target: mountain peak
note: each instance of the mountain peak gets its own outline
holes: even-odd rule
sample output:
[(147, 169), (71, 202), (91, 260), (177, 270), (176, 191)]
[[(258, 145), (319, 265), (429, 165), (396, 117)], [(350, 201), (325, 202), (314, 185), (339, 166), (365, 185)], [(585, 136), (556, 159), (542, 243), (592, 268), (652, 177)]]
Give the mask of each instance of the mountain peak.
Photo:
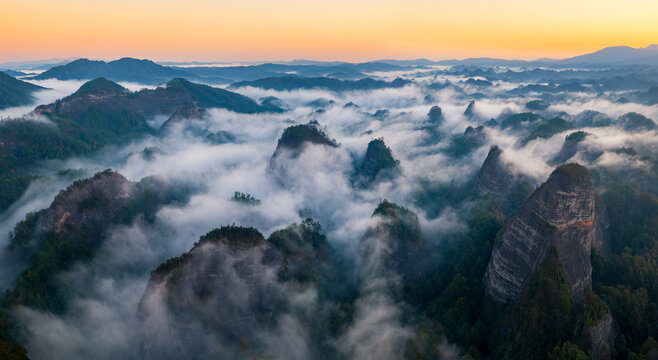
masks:
[(75, 95), (105, 94), (118, 94), (125, 93), (127, 89), (118, 84), (103, 77), (100, 77), (93, 80), (91, 80), (83, 84), (74, 94)]
[(591, 181), (589, 171), (581, 165), (571, 163), (558, 166), (546, 182), (533, 193), (514, 214), (506, 224), (500, 238), (493, 250), (484, 279), (485, 286), (489, 294), (495, 299), (502, 302), (509, 300), (517, 301), (530, 276), (541, 267), (550, 248), (555, 248), (572, 292), (577, 299), (581, 297), (586, 286), (591, 286), (592, 276), (592, 266), (590, 258), (592, 248), (598, 249), (606, 253), (609, 246), (607, 232), (607, 214), (603, 203), (597, 194)]

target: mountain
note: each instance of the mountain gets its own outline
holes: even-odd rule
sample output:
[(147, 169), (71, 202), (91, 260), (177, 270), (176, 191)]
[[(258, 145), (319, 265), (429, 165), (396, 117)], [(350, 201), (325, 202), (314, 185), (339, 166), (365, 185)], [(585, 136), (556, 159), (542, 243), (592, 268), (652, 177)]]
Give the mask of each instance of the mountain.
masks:
[(623, 115), (618, 119), (616, 124), (623, 128), (625, 130), (630, 132), (641, 131), (650, 131), (658, 128), (658, 125), (652, 119), (648, 118), (641, 114), (633, 112), (631, 112)]
[(323, 145), (331, 147), (337, 147), (338, 145), (335, 140), (331, 139), (322, 128), (317, 121), (312, 121), (307, 124), (302, 124), (291, 126), (285, 129), (278, 141), (276, 149), (272, 156), (272, 162), (285, 152), (290, 152), (293, 157), (297, 157), (302, 150), (303, 152), (304, 147), (312, 144), (319, 145)]
[(146, 84), (159, 84), (173, 78), (182, 77), (194, 77), (182, 70), (159, 65), (149, 60), (142, 60), (131, 58), (123, 58), (121, 59), (108, 62), (83, 59), (79, 59), (63, 65), (56, 66), (31, 78), (40, 80), (54, 78), (60, 80), (85, 79), (92, 79), (103, 77), (115, 81), (125, 81), (136, 82)]
[(184, 202), (188, 193), (185, 187), (152, 177), (144, 179), (137, 183), (128, 180), (117, 172), (107, 170), (99, 173), (90, 178), (76, 181), (56, 196), (48, 208), (27, 215), (25, 219), (17, 224), (11, 234), (8, 251), (16, 259), (20, 259), (25, 265), (17, 279), (14, 288), (7, 292), (2, 302), (4, 311), (19, 305), (60, 313), (67, 307), (67, 300), (62, 291), (55, 286), (55, 277), (62, 272), (67, 270), (77, 262), (90, 259), (109, 235), (107, 231), (114, 225), (128, 225), (138, 216), (146, 222), (154, 221), (156, 210), (162, 205), (178, 202)]
[(33, 93), (40, 90), (44, 90), (44, 88), (24, 81), (19, 80), (5, 73), (0, 71), (0, 110), (9, 107), (27, 105), (31, 104), (35, 100)]
[(221, 108), (240, 113), (281, 112), (282, 110), (273, 106), (261, 106), (253, 100), (245, 96), (222, 89), (200, 84), (193, 83), (181, 78), (176, 78), (169, 81), (163, 86), (153, 89), (144, 89), (137, 92), (131, 93), (119, 85), (104, 78), (99, 78), (87, 82), (75, 93), (52, 104), (39, 106), (35, 109), (35, 113), (40, 114), (75, 116), (86, 112), (90, 106), (113, 111), (129, 111), (143, 116), (164, 115), (172, 115), (175, 111), (189, 103), (193, 103), (200, 108)]
[(145, 89), (138, 92), (131, 92), (110, 80), (99, 78), (85, 83), (74, 93), (51, 104), (38, 106), (32, 114), (46, 116), (56, 127), (46, 123), (22, 119), (0, 122), (0, 180), (5, 184), (0, 190), (0, 209), (4, 209), (21, 195), (31, 181), (30, 170), (37, 162), (50, 159), (62, 159), (70, 156), (88, 154), (98, 150), (106, 145), (119, 144), (146, 134), (154, 134), (155, 130), (147, 123), (146, 118), (157, 115), (173, 116), (172, 123), (184, 121), (183, 117), (200, 116), (204, 108), (217, 107), (241, 113), (278, 112), (283, 111), (271, 105), (261, 106), (250, 98), (226, 90), (193, 83), (183, 79), (173, 79), (164, 86), (153, 90)]
[(552, 165), (558, 165), (566, 162), (574, 156), (575, 156), (578, 151), (579, 145), (586, 137), (590, 135), (589, 133), (582, 131), (576, 131), (566, 136), (565, 140), (560, 150), (549, 162)]
[[(210, 358), (249, 358), (253, 356), (277, 352), (277, 346), (267, 341), (266, 334), (283, 331), (284, 327), (315, 324), (323, 317), (319, 313), (311, 317), (295, 311), (294, 296), (303, 296), (301, 284), (315, 281), (322, 266), (327, 263), (328, 245), (317, 222), (307, 219), (300, 225), (296, 225), (274, 232), (267, 241), (257, 229), (226, 225), (203, 235), (190, 251), (163, 263), (153, 271), (139, 306), (141, 358), (152, 359), (173, 359), (182, 357)], [(298, 327), (302, 341), (323, 341), (314, 337), (313, 327)], [(289, 348), (278, 351), (285, 358), (300, 359), (300, 349)], [(314, 350), (307, 348), (303, 358), (313, 357)]]
[(587, 169), (577, 164), (570, 163), (557, 167), (546, 182), (533, 193), (507, 222), (497, 244), (494, 248), (483, 280), (487, 291), (494, 299), (501, 302), (518, 300), (530, 276), (541, 267), (548, 253), (554, 248), (572, 293), (576, 299), (582, 299), (584, 288), (592, 284), (592, 267), (590, 258), (592, 249), (597, 249), (604, 253), (609, 253), (610, 247), (609, 236), (606, 229), (608, 221), (604, 205), (592, 185), (590, 174)]
[(387, 147), (382, 138), (370, 140), (365, 155), (359, 167), (355, 170), (353, 183), (358, 187), (365, 187), (369, 186), (375, 182), (386, 179), (391, 179), (400, 174), (401, 170), (399, 163), (393, 156), (389, 147)]
[(242, 81), (231, 84), (230, 88), (251, 87), (255, 87), (270, 90), (284, 91), (285, 90), (312, 89), (324, 89), (337, 92), (343, 91), (364, 90), (370, 90), (386, 88), (399, 88), (411, 83), (411, 81), (398, 78), (390, 82), (368, 78), (357, 80), (342, 80), (334, 78), (324, 77), (283, 76), (285, 77), (272, 77), (251, 81)]
[(485, 160), (477, 174), (474, 183), (474, 189), (480, 196), (488, 196), (497, 202), (505, 216), (510, 216), (523, 202), (527, 196), (531, 193), (532, 189), (527, 179), (511, 170), (510, 165), (506, 164), (501, 157), (504, 151), (495, 145), (491, 147)]
[(634, 48), (626, 46), (619, 46), (607, 47), (592, 53), (582, 55), (555, 61), (561, 65), (576, 65), (580, 64), (603, 65), (655, 65), (658, 61), (658, 46), (654, 44), (643, 48)]

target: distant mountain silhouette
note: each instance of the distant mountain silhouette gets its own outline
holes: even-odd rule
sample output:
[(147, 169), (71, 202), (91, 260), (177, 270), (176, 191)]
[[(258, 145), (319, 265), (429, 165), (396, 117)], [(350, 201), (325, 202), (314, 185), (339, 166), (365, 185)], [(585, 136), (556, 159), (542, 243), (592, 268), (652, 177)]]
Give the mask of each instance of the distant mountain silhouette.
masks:
[(54, 78), (60, 80), (83, 79), (92, 79), (103, 77), (113, 81), (132, 81), (147, 84), (159, 84), (177, 77), (195, 77), (181, 70), (159, 65), (149, 60), (142, 60), (131, 58), (124, 58), (117, 60), (108, 62), (83, 59), (79, 59), (64, 65), (56, 66), (32, 78), (38, 80)]

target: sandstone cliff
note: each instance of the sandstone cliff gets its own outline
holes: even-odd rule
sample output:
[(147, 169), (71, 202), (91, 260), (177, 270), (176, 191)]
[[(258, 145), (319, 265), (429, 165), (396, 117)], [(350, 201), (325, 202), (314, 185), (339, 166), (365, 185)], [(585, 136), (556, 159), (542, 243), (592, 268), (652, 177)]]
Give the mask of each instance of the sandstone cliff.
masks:
[(502, 157), (503, 150), (496, 146), (492, 146), (482, 166), (476, 176), (474, 184), (474, 190), (479, 194), (483, 196), (489, 196), (499, 204), (503, 212), (506, 216), (510, 216), (522, 203), (531, 191), (531, 186), (526, 178), (513, 172), (508, 165), (504, 163)]
[(486, 290), (495, 299), (502, 302), (509, 300), (517, 301), (527, 279), (543, 263), (547, 250), (551, 247), (555, 247), (572, 292), (577, 299), (581, 297), (585, 286), (591, 285), (592, 269), (590, 257), (592, 247), (601, 250), (604, 254), (608, 252), (609, 244), (607, 232), (607, 216), (603, 203), (597, 195), (587, 169), (577, 164), (564, 164), (555, 169), (547, 181), (530, 196), (506, 224), (492, 254), (484, 279)]

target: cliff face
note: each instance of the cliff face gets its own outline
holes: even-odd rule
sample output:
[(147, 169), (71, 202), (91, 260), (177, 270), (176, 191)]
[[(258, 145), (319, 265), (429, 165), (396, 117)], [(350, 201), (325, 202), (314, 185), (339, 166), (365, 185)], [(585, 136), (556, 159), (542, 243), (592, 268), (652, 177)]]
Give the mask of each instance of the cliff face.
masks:
[(483, 164), (475, 178), (474, 189), (477, 193), (483, 196), (489, 196), (499, 204), (504, 214), (508, 216), (521, 205), (526, 196), (530, 194), (531, 188), (526, 179), (520, 175), (516, 174), (510, 170), (509, 166), (505, 164), (501, 158), (503, 151), (496, 146), (492, 146)]
[[(310, 319), (296, 310), (295, 296), (304, 296), (305, 285), (315, 281), (316, 276), (326, 276), (325, 269), (328, 259), (328, 245), (317, 222), (307, 219), (303, 223), (274, 232), (267, 241), (257, 229), (232, 226), (226, 226), (216, 229), (201, 237), (190, 251), (176, 258), (169, 259), (153, 271), (139, 306), (141, 357), (148, 359), (207, 358), (249, 358), (274, 352), (270, 333), (299, 331), (300, 342), (306, 342), (311, 335), (310, 323), (317, 322), (320, 316)], [(279, 350), (282, 358), (313, 358), (298, 348)], [(303, 329), (298, 321), (304, 321)], [(292, 329), (281, 329), (288, 325)]]
[(495, 299), (502, 302), (509, 300), (517, 301), (527, 279), (543, 262), (549, 247), (555, 247), (573, 294), (577, 299), (582, 295), (584, 287), (591, 284), (592, 269), (590, 257), (592, 247), (601, 250), (604, 254), (608, 252), (609, 242), (606, 228), (607, 224), (607, 213), (593, 186), (587, 169), (577, 164), (567, 164), (559, 166), (544, 184), (531, 195), (508, 221), (493, 251), (484, 279), (487, 292)]

